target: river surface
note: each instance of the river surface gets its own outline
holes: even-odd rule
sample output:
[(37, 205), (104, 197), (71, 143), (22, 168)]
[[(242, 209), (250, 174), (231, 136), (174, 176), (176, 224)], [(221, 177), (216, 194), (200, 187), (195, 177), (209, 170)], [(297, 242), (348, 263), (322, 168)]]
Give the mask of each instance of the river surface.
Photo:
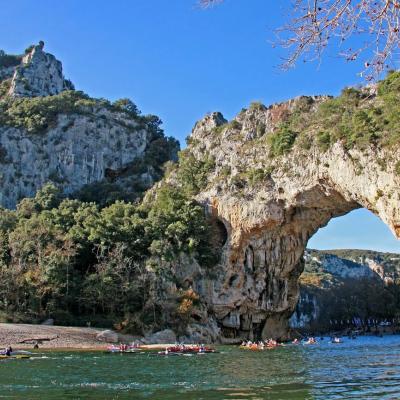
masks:
[(175, 399), (195, 400), (235, 399), (294, 399), (298, 400), (309, 399), (400, 399), (400, 336), (388, 336), (383, 338), (362, 337), (355, 340), (344, 339), (344, 343), (339, 345), (330, 344), (327, 339), (314, 346), (293, 345), (263, 352), (254, 352), (226, 346), (218, 347), (221, 353), (190, 356), (160, 357), (147, 354), (106, 354), (99, 352), (48, 352), (38, 353), (29, 360), (8, 360), (0, 362), (0, 398), (21, 399)]

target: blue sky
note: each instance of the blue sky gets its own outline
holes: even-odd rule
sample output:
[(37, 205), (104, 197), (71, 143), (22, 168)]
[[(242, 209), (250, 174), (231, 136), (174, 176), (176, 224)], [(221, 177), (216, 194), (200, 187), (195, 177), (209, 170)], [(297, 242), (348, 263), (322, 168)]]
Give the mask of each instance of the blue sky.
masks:
[[(228, 0), (222, 5), (206, 10), (198, 9), (195, 0), (98, 0), (84, 1), (24, 0), (12, 1), (0, 0), (2, 22), (0, 26), (0, 48), (10, 53), (21, 53), (29, 44), (44, 40), (46, 50), (62, 60), (66, 77), (72, 80), (77, 88), (95, 97), (104, 97), (112, 100), (123, 97), (130, 97), (144, 113), (155, 113), (163, 119), (166, 134), (177, 137), (184, 145), (184, 139), (190, 132), (196, 120), (211, 111), (221, 111), (227, 118), (231, 118), (251, 101), (258, 100), (266, 104), (287, 99), (302, 94), (338, 94), (343, 87), (361, 82), (357, 76), (359, 65), (349, 64), (329, 52), (320, 65), (300, 63), (295, 69), (283, 73), (278, 67), (283, 50), (272, 48), (270, 43), (274, 38), (273, 29), (280, 26), (290, 1), (244, 0)], [(365, 210), (359, 210), (334, 220), (311, 240), (310, 246), (317, 248), (367, 248), (400, 252), (400, 243), (378, 219)]]

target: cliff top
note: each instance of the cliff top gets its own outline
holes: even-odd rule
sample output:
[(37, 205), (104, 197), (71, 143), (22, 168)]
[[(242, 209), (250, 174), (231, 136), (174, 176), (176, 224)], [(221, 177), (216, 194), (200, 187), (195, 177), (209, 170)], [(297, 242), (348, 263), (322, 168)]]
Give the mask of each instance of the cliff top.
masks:
[(11, 55), (7, 54), (3, 51), (0, 52), (0, 97), (8, 96), (16, 98), (21, 97), (40, 97), (57, 95), (65, 90), (74, 90), (74, 85), (63, 77), (62, 64), (55, 56), (44, 51), (44, 42), (41, 41), (36, 45), (29, 46), (25, 51), (25, 55)]

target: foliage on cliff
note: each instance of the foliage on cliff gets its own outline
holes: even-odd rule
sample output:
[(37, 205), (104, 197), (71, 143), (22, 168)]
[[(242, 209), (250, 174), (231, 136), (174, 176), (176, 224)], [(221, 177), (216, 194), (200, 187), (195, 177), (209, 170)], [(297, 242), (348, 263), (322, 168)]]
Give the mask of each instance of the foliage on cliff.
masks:
[(37, 321), (51, 316), (59, 323), (75, 324), (90, 321), (95, 324), (115, 324), (132, 332), (142, 333), (144, 328), (161, 328), (175, 318), (175, 324), (180, 322), (180, 296), (166, 298), (164, 284), (172, 280), (178, 288), (185, 289), (184, 284), (175, 278), (171, 270), (172, 264), (183, 252), (195, 258), (205, 267), (215, 262), (213, 250), (210, 244), (208, 222), (201, 207), (173, 187), (164, 184), (152, 202), (140, 205), (118, 201), (108, 207), (101, 209), (94, 203), (87, 203), (76, 200), (62, 199), (55, 186), (47, 185), (33, 198), (22, 199), (15, 211), (0, 209), (0, 307), (13, 321), (20, 316), (22, 321)]
[[(0, 124), (3, 125), (26, 129), (29, 133), (33, 133), (37, 134), (42, 133), (56, 124), (57, 118), (60, 114), (83, 114), (98, 118), (106, 118), (101, 113), (102, 109), (117, 113), (123, 113), (127, 120), (131, 120), (136, 123), (139, 127), (150, 129), (156, 137), (160, 135), (159, 126), (161, 122), (157, 117), (152, 115), (142, 116), (134, 103), (127, 99), (120, 99), (113, 103), (103, 99), (95, 99), (80, 91), (68, 90), (54, 96), (36, 97), (29, 97), (15, 98), (7, 96), (0, 100)], [(119, 123), (125, 123), (121, 119)]]
[(313, 143), (323, 150), (327, 150), (331, 145), (339, 141), (347, 148), (357, 147), (361, 148), (370, 145), (392, 146), (400, 142), (400, 71), (390, 72), (385, 79), (378, 83), (376, 97), (372, 95), (368, 89), (347, 88), (343, 90), (340, 96), (325, 100), (315, 107), (313, 99), (308, 97), (301, 98), (294, 109), (287, 118), (269, 138), (271, 145), (271, 155), (278, 156), (284, 154), (297, 144), (304, 147)]
[(15, 55), (7, 54), (3, 51), (5, 50), (0, 50), (0, 68), (5, 68), (14, 67), (20, 64), (22, 57), (22, 55)]

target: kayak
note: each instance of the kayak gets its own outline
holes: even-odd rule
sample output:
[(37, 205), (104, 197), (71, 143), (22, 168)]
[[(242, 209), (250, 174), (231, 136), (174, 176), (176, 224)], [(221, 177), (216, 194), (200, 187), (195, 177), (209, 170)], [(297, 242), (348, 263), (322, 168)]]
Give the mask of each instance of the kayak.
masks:
[[(218, 352), (214, 349), (209, 347), (189, 346), (174, 346), (166, 348), (168, 354), (203, 354), (212, 353), (216, 353)], [(166, 353), (166, 351), (161, 351), (158, 353)]]
[(169, 352), (162, 351), (155, 353), (149, 355), (162, 356), (187, 356), (204, 355), (208, 353), (217, 353), (216, 351), (208, 352), (189, 352), (191, 353), (185, 352)]
[(257, 345), (253, 345), (251, 346), (239, 346), (239, 348), (245, 350), (258, 351), (271, 350), (276, 348), (280, 346), (281, 345), (277, 345), (271, 346), (266, 345), (263, 347), (258, 347)]
[(30, 357), (29, 355), (25, 355), (19, 354), (21, 355), (14, 355), (8, 356), (4, 355), (0, 355), (0, 360), (7, 359), (29, 359)]
[(108, 354), (141, 354), (145, 353), (145, 351), (139, 350), (108, 350), (104, 352)]

